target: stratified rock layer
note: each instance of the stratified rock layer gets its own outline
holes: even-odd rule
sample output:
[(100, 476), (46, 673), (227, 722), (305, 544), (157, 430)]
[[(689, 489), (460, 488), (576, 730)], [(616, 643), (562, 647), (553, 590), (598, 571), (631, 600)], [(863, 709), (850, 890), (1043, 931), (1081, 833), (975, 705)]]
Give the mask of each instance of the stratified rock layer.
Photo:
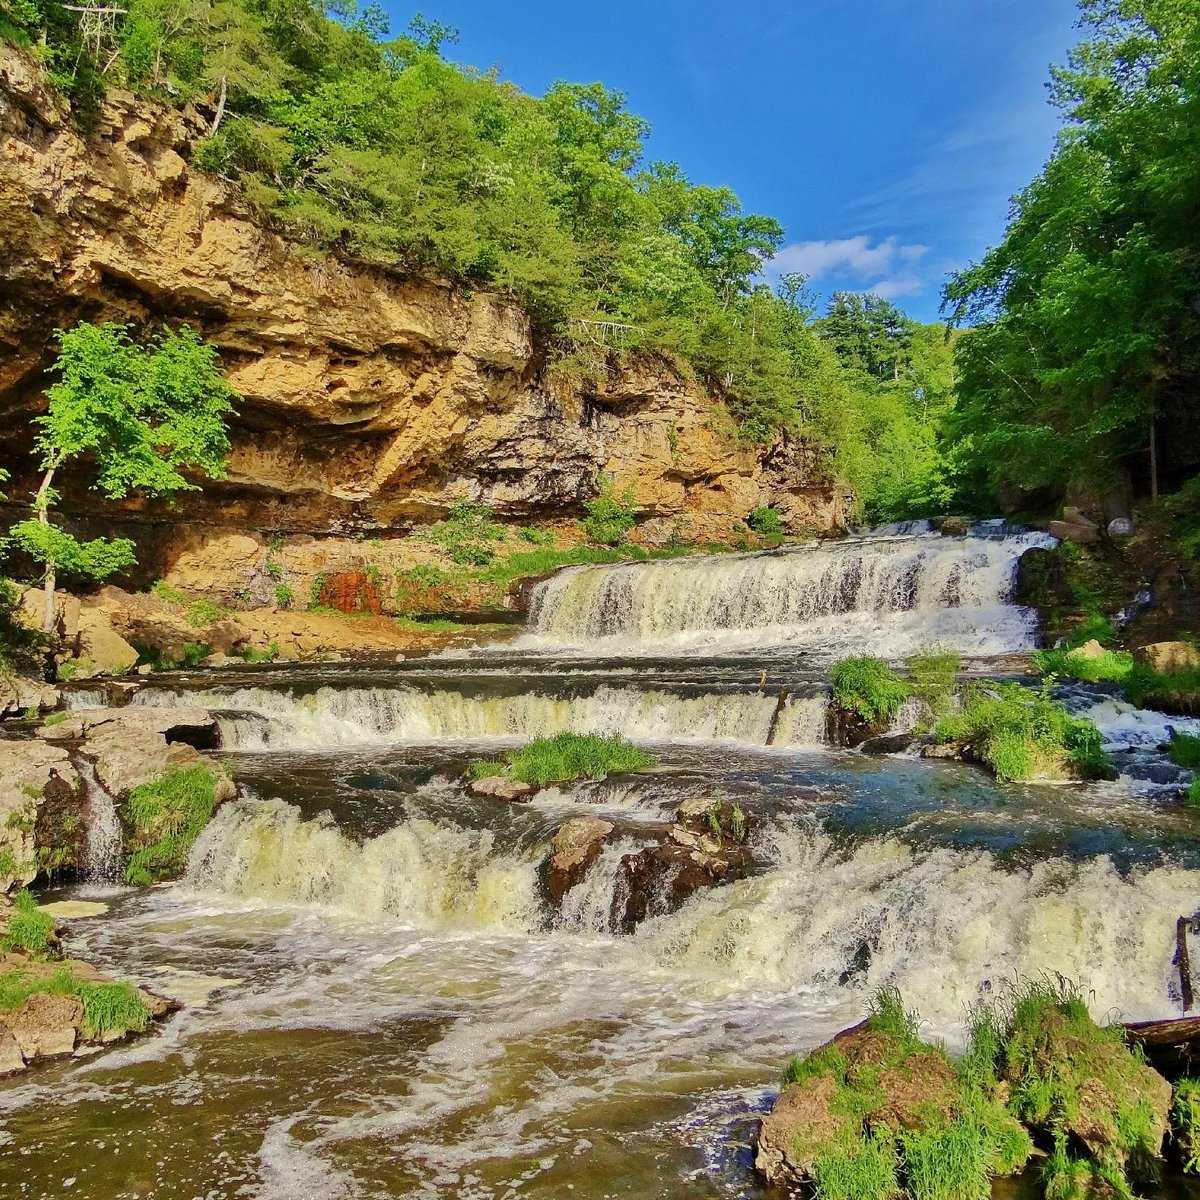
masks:
[[(8, 432), (0, 457), (19, 470), (9, 494), (18, 500), (31, 482), (23, 457), (53, 351), (52, 330), (85, 318), (136, 322), (187, 321), (218, 345), (231, 383), (242, 394), (228, 481), (179, 499), (178, 508), (127, 506), (123, 520), (147, 525), (140, 535), (146, 569), (160, 571), (213, 528), (317, 533), (409, 528), (440, 516), (455, 497), (471, 496), (511, 519), (578, 515), (601, 470), (634, 491), (643, 537), (727, 540), (756, 505), (774, 503), (791, 529), (828, 530), (842, 522), (844, 499), (829, 482), (819, 453), (799, 440), (752, 448), (737, 445), (722, 406), (669, 360), (644, 354), (591, 383), (555, 375), (526, 313), (505, 298), (313, 254), (269, 230), (227, 184), (190, 166), (190, 145), (204, 127), (191, 113), (157, 107), (124, 92), (110, 93), (93, 134), (81, 138), (29, 58), (7, 47), (0, 50), (0, 227), (5, 231), (0, 278), (0, 409)], [(64, 506), (84, 522), (98, 512), (95, 499), (66, 477)]]

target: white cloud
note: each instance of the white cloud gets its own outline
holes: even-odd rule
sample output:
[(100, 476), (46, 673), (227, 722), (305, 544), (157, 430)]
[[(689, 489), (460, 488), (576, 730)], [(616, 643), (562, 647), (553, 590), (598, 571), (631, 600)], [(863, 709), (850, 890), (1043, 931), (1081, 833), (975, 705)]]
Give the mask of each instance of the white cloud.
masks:
[(833, 273), (854, 278), (865, 289), (886, 297), (908, 295), (923, 290), (923, 283), (915, 269), (930, 248), (920, 244), (902, 244), (895, 235), (874, 243), (865, 235), (848, 238), (793, 243), (782, 248), (768, 266), (772, 276), (794, 271), (805, 274), (814, 282)]

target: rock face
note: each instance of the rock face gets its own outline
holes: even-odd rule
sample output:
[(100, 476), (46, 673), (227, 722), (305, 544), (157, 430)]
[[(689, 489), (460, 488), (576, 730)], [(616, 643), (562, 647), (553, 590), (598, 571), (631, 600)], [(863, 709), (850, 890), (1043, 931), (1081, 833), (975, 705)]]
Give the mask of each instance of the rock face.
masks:
[(1200, 648), (1190, 643), (1177, 641), (1150, 643), (1133, 651), (1135, 660), (1140, 664), (1160, 673), (1167, 674), (1200, 669)]
[[(310, 254), (267, 229), (231, 187), (189, 165), (191, 145), (204, 126), (196, 117), (111, 92), (86, 140), (74, 131), (29, 57), (0, 47), (0, 221), (6, 289), (0, 309), (0, 407), (6, 432), (2, 455), (18, 472), (8, 493), (18, 499), (31, 482), (24, 458), (52, 354), (51, 331), (82, 318), (138, 322), (187, 321), (218, 345), (231, 383), (242, 394), (228, 481), (179, 498), (177, 509), (129, 502), (121, 517), (139, 536), (143, 567), (158, 574), (214, 528), (328, 534), (335, 531), (405, 529), (443, 514), (452, 499), (470, 496), (512, 519), (578, 514), (601, 470), (633, 488), (645, 538), (725, 539), (756, 505), (774, 503), (790, 527), (823, 531), (842, 524), (845, 498), (829, 483), (820, 453), (799, 440), (739, 448), (718, 403), (668, 359), (645, 355), (589, 383), (556, 376), (525, 312), (501, 297)], [(87, 533), (96, 501), (67, 477), (63, 506)]]
[[(41, 860), (50, 852), (61, 848), (48, 838), (43, 808), (53, 806), (60, 811), (66, 805), (80, 827), (83, 803), (82, 784), (65, 748), (34, 740), (0, 739), (0, 895), (12, 886), (31, 882), (42, 868)], [(74, 865), (64, 861), (57, 865)]]

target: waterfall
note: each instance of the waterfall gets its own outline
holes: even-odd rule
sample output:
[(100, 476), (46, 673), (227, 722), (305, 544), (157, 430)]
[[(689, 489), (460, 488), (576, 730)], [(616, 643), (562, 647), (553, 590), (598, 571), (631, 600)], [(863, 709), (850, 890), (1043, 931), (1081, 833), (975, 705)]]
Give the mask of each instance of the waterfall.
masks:
[(1036, 644), (1036, 618), (1030, 611), (1010, 604), (1018, 558), (1027, 548), (1052, 542), (1043, 534), (949, 538), (925, 534), (853, 537), (839, 541), (746, 555), (724, 555), (570, 568), (536, 586), (532, 596), (529, 634), (517, 644), (631, 653), (650, 647), (717, 652), (768, 645), (797, 645), (835, 657), (842, 653), (882, 653), (895, 658), (921, 646), (942, 645), (977, 655), (1020, 651)]
[(281, 800), (244, 799), (223, 807), (198, 839), (190, 855), (184, 882), (193, 888), (231, 896), (294, 904), (319, 904), (365, 918), (385, 917), (427, 927), (449, 926), (527, 932), (538, 920), (535, 873), (532, 864), (494, 852), (494, 834), (419, 820), (408, 821), (376, 837), (357, 842), (338, 829), (329, 814), (305, 821), (297, 809)]
[(147, 689), (136, 696), (136, 704), (200, 704), (216, 712), (225, 748), (244, 750), (283, 749), (360, 744), (531, 737), (563, 731), (622, 735), (638, 741), (729, 741), (759, 746), (814, 747), (824, 742), (826, 694), (790, 697), (775, 716), (781, 702), (770, 692), (715, 692), (682, 694), (660, 689), (603, 684), (586, 694), (555, 696), (532, 692), (497, 695), (411, 687), (323, 687), (307, 692), (284, 688), (245, 687), (182, 692), (165, 689)]
[(84, 783), (87, 801), (86, 810), (86, 833), (84, 853), (85, 880), (92, 883), (115, 883), (121, 880), (123, 834), (115, 803), (112, 797), (96, 778), (93, 764), (79, 756), (73, 764)]
[[(760, 994), (867, 995), (882, 985), (899, 985), (907, 1001), (936, 1023), (957, 1023), (966, 1004), (1016, 978), (1057, 971), (1093, 990), (1092, 1011), (1119, 1010), (1128, 1019), (1161, 1015), (1175, 993), (1174, 915), (1194, 909), (1200, 871), (1171, 866), (1142, 867), (1124, 875), (1105, 857), (1076, 862), (1054, 857), (1014, 870), (986, 850), (917, 847), (884, 835), (841, 846), (814, 822), (785, 817), (769, 824), (757, 842), (766, 869), (750, 878), (696, 893), (675, 913), (650, 918), (630, 937), (614, 936), (609, 918), (624, 882), (619, 860), (639, 848), (639, 840), (626, 835), (608, 844), (564, 902), (551, 937), (607, 939), (640, 962), (640, 970), (687, 978), (697, 984)], [(192, 852), (184, 884), (200, 892), (275, 904), (323, 906), (358, 919), (398, 921), (421, 928), (484, 931), (529, 936), (551, 923), (538, 899), (536, 851), (525, 857), (498, 849), (490, 832), (412, 819), (376, 837), (357, 842), (338, 829), (327, 814), (308, 821), (284, 801), (239, 800), (221, 809)]]

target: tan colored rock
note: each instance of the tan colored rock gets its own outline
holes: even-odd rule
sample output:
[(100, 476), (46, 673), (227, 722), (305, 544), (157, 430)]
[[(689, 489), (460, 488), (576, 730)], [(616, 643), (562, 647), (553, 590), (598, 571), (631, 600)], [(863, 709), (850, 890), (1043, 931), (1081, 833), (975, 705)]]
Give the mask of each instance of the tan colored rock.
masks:
[[(65, 640), (75, 640), (79, 627), (80, 602), (78, 598), (60, 589), (55, 593), (54, 606), (54, 633)], [(39, 587), (26, 589), (21, 595), (21, 618), (31, 629), (42, 630), (45, 608), (44, 590)]]
[(470, 781), (468, 785), (469, 794), (477, 798), (487, 798), (513, 802), (526, 800), (541, 790), (536, 785), (515, 780), (502, 776), (489, 776)]
[(560, 855), (579, 850), (588, 848), (605, 839), (613, 832), (615, 827), (611, 822), (596, 817), (582, 816), (572, 818), (557, 830), (552, 840), (552, 848), (555, 855)]
[(138, 651), (116, 632), (101, 609), (85, 608), (80, 611), (78, 643), (78, 666), (75, 677), (82, 678), (112, 674), (124, 674), (135, 666), (139, 657)]
[(30, 1062), (38, 1058), (73, 1054), (83, 1018), (83, 1004), (75, 995), (52, 995), (44, 993), (35, 993), (27, 998), (6, 1020), (12, 1035), (18, 1044), (26, 1061)]
[(809, 1182), (820, 1149), (836, 1140), (850, 1125), (848, 1117), (832, 1111), (831, 1102), (837, 1089), (837, 1082), (832, 1075), (814, 1078), (802, 1086), (794, 1085), (785, 1088), (770, 1112), (761, 1123), (755, 1147), (755, 1168), (770, 1182), (781, 1186)]
[(1098, 530), (1092, 525), (1075, 524), (1064, 521), (1054, 520), (1047, 524), (1046, 529), (1052, 536), (1064, 541), (1069, 541), (1081, 545), (1091, 544), (1098, 540)]
[(29, 711), (44, 712), (52, 710), (58, 706), (61, 696), (58, 688), (42, 681), (18, 676), (0, 677), (0, 716), (23, 713)]
[(25, 1070), (26, 1063), (19, 1044), (5, 1023), (0, 1022), (0, 1077), (13, 1074)]
[(1166, 641), (1145, 645), (1132, 651), (1136, 662), (1162, 674), (1170, 674), (1188, 670), (1200, 669), (1200, 648), (1188, 642), (1176, 641)]
[(1093, 660), (1103, 657), (1106, 653), (1105, 648), (1095, 639), (1091, 639), (1070, 651), (1070, 656), (1086, 660)]

